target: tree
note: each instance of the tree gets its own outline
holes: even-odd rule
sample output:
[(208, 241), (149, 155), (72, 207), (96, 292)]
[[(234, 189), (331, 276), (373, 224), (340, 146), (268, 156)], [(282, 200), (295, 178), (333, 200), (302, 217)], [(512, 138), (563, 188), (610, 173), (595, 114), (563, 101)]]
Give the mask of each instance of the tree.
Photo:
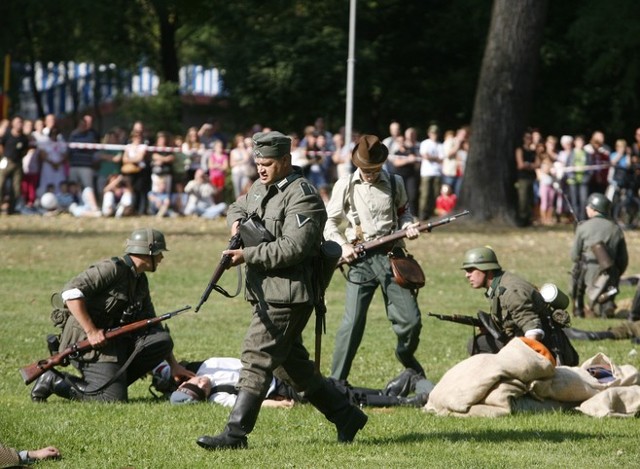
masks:
[(461, 204), (471, 210), (473, 217), (479, 220), (502, 219), (512, 219), (516, 200), (514, 185), (516, 174), (514, 152), (526, 126), (529, 111), (531, 107), (541, 41), (546, 18), (547, 0), (495, 0), (485, 53), (482, 63), (474, 106), (471, 128), (470, 152), (466, 164)]

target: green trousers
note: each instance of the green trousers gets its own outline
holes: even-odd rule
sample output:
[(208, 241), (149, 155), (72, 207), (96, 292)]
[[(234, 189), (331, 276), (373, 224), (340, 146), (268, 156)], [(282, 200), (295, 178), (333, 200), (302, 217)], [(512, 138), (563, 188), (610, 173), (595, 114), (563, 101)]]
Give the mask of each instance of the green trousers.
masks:
[(347, 283), (344, 316), (336, 336), (331, 375), (333, 379), (346, 380), (364, 334), (369, 306), (377, 289), (381, 288), (387, 317), (397, 338), (396, 349), (396, 356), (406, 368), (414, 368), (414, 355), (419, 343), (419, 337), (422, 326), (421, 315), (416, 299), (410, 291), (397, 285), (393, 279), (389, 260), (385, 252), (369, 253), (350, 267), (348, 279), (353, 280)]
[(304, 304), (296, 305), (278, 305), (261, 303), (255, 305), (251, 323), (244, 339), (241, 360), (243, 367), (240, 374), (238, 387), (260, 396), (264, 397), (274, 376), (293, 387), (298, 392), (311, 392), (321, 384), (322, 378), (316, 373), (314, 364), (303, 344), (301, 335), (313, 311), (313, 306)]

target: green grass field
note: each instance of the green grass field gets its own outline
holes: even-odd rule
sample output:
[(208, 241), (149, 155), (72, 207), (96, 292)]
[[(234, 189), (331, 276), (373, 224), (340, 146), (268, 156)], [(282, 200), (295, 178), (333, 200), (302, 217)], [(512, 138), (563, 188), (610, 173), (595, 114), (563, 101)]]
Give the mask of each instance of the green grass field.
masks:
[[(53, 396), (44, 404), (33, 404), (17, 369), (46, 356), (45, 335), (55, 331), (49, 319), (51, 294), (95, 260), (121, 254), (125, 238), (136, 227), (153, 226), (165, 232), (169, 250), (158, 272), (150, 275), (152, 293), (158, 314), (189, 304), (196, 305), (228, 240), (228, 232), (222, 220), (132, 218), (128, 219), (77, 219), (71, 218), (1, 217), (0, 222), (2, 324), (0, 332), (0, 442), (22, 449), (54, 444), (62, 450), (63, 460), (38, 464), (43, 468), (181, 468), (185, 467), (266, 468), (413, 468), (638, 467), (640, 432), (637, 419), (597, 419), (579, 414), (516, 415), (500, 419), (436, 417), (410, 408), (367, 409), (370, 420), (353, 445), (337, 444), (334, 427), (308, 404), (288, 409), (263, 409), (246, 451), (207, 452), (194, 445), (198, 435), (218, 433), (224, 427), (229, 409), (212, 405), (172, 406), (165, 401), (155, 401), (148, 390), (150, 378), (132, 385), (129, 404), (100, 404), (69, 402)], [(476, 227), (464, 219), (439, 228), (409, 244), (410, 250), (422, 263), (428, 283), (419, 296), (424, 325), (418, 357), (435, 383), (448, 368), (466, 357), (466, 344), (472, 328), (425, 317), (427, 312), (473, 314), (490, 306), (481, 291), (470, 289), (460, 268), (462, 255), (467, 248), (490, 244), (497, 252), (503, 267), (521, 274), (537, 285), (552, 281), (566, 291), (572, 231), (570, 226), (521, 230), (492, 226)], [(198, 314), (188, 312), (169, 321), (179, 359), (198, 360), (213, 356), (237, 356), (251, 314), (242, 298), (228, 299), (214, 292)], [(395, 339), (384, 313), (381, 297), (375, 299), (369, 315), (366, 334), (349, 380), (359, 386), (382, 387), (402, 369), (393, 356)], [(328, 374), (336, 329), (341, 319), (345, 280), (337, 274), (329, 287), (327, 331), (323, 341), (322, 370)], [(625, 340), (575, 343), (583, 360), (601, 351), (617, 363), (640, 365), (634, 346)], [(631, 261), (628, 274), (640, 273), (640, 232), (626, 232)], [(577, 319), (573, 324), (584, 329), (602, 329), (621, 320)], [(618, 298), (619, 307), (629, 306), (634, 290), (626, 285)], [(236, 273), (229, 270), (221, 283), (229, 289), (235, 289)], [(305, 333), (305, 340), (312, 350), (313, 325)]]

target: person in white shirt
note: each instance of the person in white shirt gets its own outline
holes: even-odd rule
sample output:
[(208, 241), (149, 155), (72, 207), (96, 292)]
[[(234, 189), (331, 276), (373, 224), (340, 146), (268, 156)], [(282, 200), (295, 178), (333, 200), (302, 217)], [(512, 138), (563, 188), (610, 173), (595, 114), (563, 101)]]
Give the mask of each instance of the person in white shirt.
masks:
[(421, 182), (420, 189), (420, 199), (419, 204), (420, 208), (419, 219), (424, 220), (430, 219), (434, 212), (436, 199), (440, 192), (440, 188), (442, 173), (442, 162), (444, 158), (442, 146), (438, 139), (439, 128), (435, 125), (430, 125), (427, 132), (428, 138), (422, 141), (419, 149), (422, 160), (420, 171)]

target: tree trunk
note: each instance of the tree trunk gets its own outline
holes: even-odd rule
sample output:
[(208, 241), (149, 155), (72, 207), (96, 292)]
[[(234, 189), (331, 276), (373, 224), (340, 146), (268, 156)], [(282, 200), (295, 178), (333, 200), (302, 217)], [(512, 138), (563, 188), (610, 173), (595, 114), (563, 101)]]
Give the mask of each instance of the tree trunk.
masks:
[(526, 126), (532, 99), (536, 70), (547, 10), (547, 0), (494, 0), (492, 18), (477, 88), (471, 125), (470, 148), (465, 170), (460, 204), (469, 209), (476, 220), (485, 221), (498, 219), (513, 222), (517, 200), (514, 183), (516, 179), (515, 149), (521, 141), (522, 134)]
[(159, 21), (160, 39), (160, 50), (161, 74), (164, 80), (173, 83), (179, 84), (179, 69), (176, 40), (177, 18), (177, 13), (175, 9), (160, 1), (151, 2), (154, 7)]

